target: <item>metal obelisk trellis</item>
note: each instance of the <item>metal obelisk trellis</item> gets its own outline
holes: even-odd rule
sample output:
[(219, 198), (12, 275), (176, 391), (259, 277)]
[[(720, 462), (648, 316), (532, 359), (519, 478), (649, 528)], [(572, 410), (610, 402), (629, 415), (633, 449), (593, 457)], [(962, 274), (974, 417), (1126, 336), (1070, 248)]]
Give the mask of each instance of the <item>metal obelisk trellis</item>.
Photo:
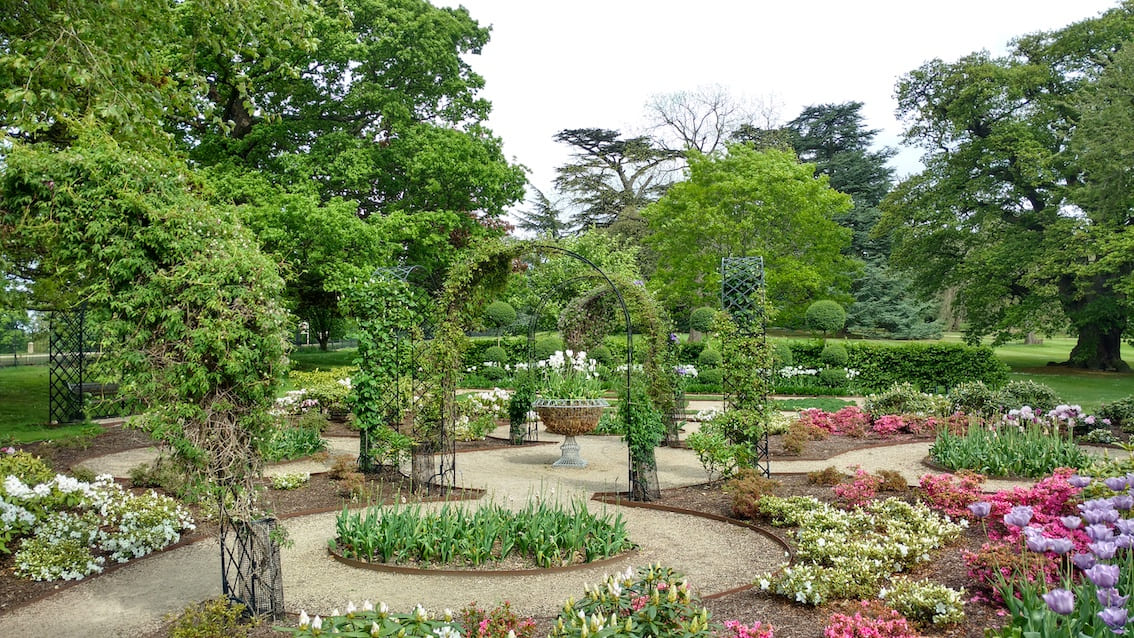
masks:
[[(762, 257), (722, 258), (721, 268), (722, 282), (721, 298), (723, 310), (727, 312), (737, 328), (734, 339), (742, 340), (755, 340), (762, 351), (766, 350), (766, 325), (764, 264)], [(726, 363), (723, 380), (724, 404), (726, 411), (739, 409), (765, 411), (768, 399), (767, 392), (771, 374), (770, 365), (766, 362), (747, 362), (757, 366), (763, 381), (754, 385), (751, 375), (735, 375), (734, 369), (739, 362)], [(753, 467), (767, 477), (770, 473), (769, 444), (767, 426), (755, 440), (747, 442), (753, 450)], [(736, 352), (743, 349), (731, 348)]]
[(51, 312), (49, 338), (49, 422), (59, 424), (80, 421), (84, 418), (84, 395), (82, 390), (85, 379), (85, 304), (73, 310)]

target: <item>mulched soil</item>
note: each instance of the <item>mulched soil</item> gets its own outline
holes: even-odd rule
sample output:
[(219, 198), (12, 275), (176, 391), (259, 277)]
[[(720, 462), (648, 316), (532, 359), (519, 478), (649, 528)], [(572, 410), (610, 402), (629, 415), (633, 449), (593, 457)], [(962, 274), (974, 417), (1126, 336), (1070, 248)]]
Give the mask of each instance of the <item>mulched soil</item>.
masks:
[[(820, 638), (829, 615), (838, 611), (853, 613), (852, 609), (835, 603), (816, 608), (791, 603), (753, 588), (704, 601), (715, 620), (737, 619), (750, 624), (756, 620), (772, 624), (780, 638)], [(23, 449), (45, 458), (57, 471), (67, 471), (75, 464), (87, 458), (152, 444), (144, 433), (111, 425), (103, 434), (90, 440), (64, 445), (45, 443), (27, 445)], [(345, 503), (341, 485), (326, 474), (315, 474), (304, 488), (291, 491), (265, 490), (266, 506), (279, 517), (338, 509)], [(915, 578), (925, 578), (957, 588), (968, 585), (967, 571), (961, 559), (961, 549), (978, 549), (982, 540), (978, 527), (967, 531), (957, 543), (941, 551), (928, 563), (910, 575)], [(727, 516), (731, 516), (731, 499), (720, 482), (665, 490), (661, 501), (663, 505)], [(12, 573), (13, 562), (11, 556), (0, 559), (0, 613), (51, 594), (65, 585), (18, 580)], [(967, 620), (963, 625), (945, 630), (933, 629), (922, 631), (926, 637), (957, 638), (981, 638), (986, 627), (995, 626), (999, 621), (994, 608), (981, 602), (966, 605)], [(822, 459), (879, 442), (845, 437), (831, 437), (825, 440), (810, 442), (802, 455), (790, 458)], [(385, 500), (411, 494), (408, 483), (398, 476), (387, 474), (368, 477), (366, 494), (380, 496)], [(811, 484), (805, 476), (788, 475), (777, 477), (781, 484), (776, 493), (783, 495), (812, 495), (829, 501), (833, 495), (830, 488)], [(489, 440), (459, 445), (458, 451), (509, 445), (505, 440)], [(264, 626), (251, 630), (255, 638), (285, 635)], [(537, 617), (538, 635), (545, 635), (554, 619)], [(333, 424), (327, 435), (349, 435), (352, 431), (342, 424)], [(779, 438), (774, 436), (770, 441), (772, 457), (784, 454)], [(204, 525), (184, 540), (191, 541), (209, 533), (209, 526)], [(166, 636), (162, 630), (150, 638)]]

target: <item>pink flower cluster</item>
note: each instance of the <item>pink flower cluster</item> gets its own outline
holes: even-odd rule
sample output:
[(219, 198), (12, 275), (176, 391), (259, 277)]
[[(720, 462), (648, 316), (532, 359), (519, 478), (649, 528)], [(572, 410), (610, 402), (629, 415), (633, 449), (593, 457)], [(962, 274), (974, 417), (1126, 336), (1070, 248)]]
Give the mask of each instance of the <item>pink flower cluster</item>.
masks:
[(731, 633), (724, 634), (730, 638), (774, 638), (774, 628), (770, 625), (764, 625), (758, 621), (754, 624), (750, 626), (745, 625), (738, 621), (734, 620), (729, 620), (724, 623), (725, 628)]
[(917, 415), (883, 415), (875, 418), (857, 406), (847, 406), (833, 413), (814, 408), (800, 411), (799, 419), (805, 423), (812, 425), (829, 433), (857, 437), (864, 437), (871, 434), (883, 438), (905, 433), (917, 435), (932, 432), (940, 427), (946, 427), (953, 431), (958, 429), (962, 431), (967, 427), (968, 419), (963, 413), (957, 413), (946, 419), (939, 419)]
[(881, 479), (864, 470), (859, 466), (855, 467), (855, 478), (851, 481), (834, 486), (833, 491), (848, 507), (861, 507), (871, 500), (876, 494), (881, 484)]
[(1, 452), (7, 455), (14, 455), (18, 451), (13, 447), (10, 446), (6, 447), (0, 448), (0, 452)]
[(985, 480), (985, 476), (966, 470), (962, 470), (954, 474), (926, 474), (920, 478), (919, 483), (931, 507), (953, 518), (973, 518), (968, 506), (983, 499), (981, 487)]
[(854, 436), (864, 436), (867, 429), (870, 424), (870, 415), (856, 406), (847, 406), (833, 413), (814, 408), (802, 410), (799, 415), (800, 420), (822, 429), (830, 434), (840, 434)]
[(865, 613), (861, 611), (851, 616), (840, 613), (833, 614), (828, 621), (828, 625), (824, 630), (824, 638), (919, 638), (909, 625), (907, 619), (895, 610), (887, 608), (878, 609), (876, 603), (862, 602)]

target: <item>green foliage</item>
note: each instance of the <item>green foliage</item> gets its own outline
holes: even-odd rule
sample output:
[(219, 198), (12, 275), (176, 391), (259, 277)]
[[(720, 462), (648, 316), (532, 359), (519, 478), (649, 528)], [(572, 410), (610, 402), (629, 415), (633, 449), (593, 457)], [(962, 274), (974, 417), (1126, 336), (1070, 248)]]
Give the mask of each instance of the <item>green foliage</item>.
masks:
[[(990, 386), (999, 387), (1007, 381), (1009, 371), (990, 348), (948, 343), (918, 343), (898, 344), (849, 341), (846, 345), (849, 356), (847, 366), (857, 371), (856, 385), (868, 391), (878, 391), (899, 383), (908, 382), (923, 389), (939, 389), (943, 391), (965, 381), (983, 381)], [(796, 366), (822, 368), (821, 345), (791, 340), (788, 345), (792, 350)]]
[(254, 619), (246, 623), (244, 616), (245, 606), (232, 601), (223, 595), (189, 606), (180, 612), (170, 617), (169, 638), (225, 638), (229, 637), (246, 638), (252, 628), (258, 626), (259, 621)]
[(722, 363), (722, 354), (716, 350), (710, 348), (706, 348), (697, 356), (697, 361), (700, 366), (707, 369), (719, 368)]
[[(31, 485), (48, 482), (55, 475), (54, 471), (39, 457), (23, 451), (17, 451), (11, 454), (0, 451), (0, 477), (15, 476), (25, 483)], [(5, 493), (0, 484), (0, 497)]]
[(715, 321), (716, 310), (707, 306), (702, 306), (697, 308), (690, 314), (689, 325), (690, 330), (695, 330), (702, 333), (707, 333), (712, 331), (714, 321)]
[(719, 391), (723, 380), (723, 375), (724, 371), (720, 368), (700, 369), (697, 379), (697, 385), (707, 386), (711, 386)]
[(661, 565), (653, 565), (623, 574), (607, 576), (604, 582), (594, 587), (588, 587), (580, 600), (568, 599), (548, 637), (553, 638), (584, 638), (591, 636), (646, 638), (653, 636), (682, 636), (688, 638), (708, 638), (716, 628), (709, 621), (709, 613), (692, 593), (682, 574)]
[(483, 360), (485, 362), (491, 362), (502, 365), (509, 362), (507, 353), (503, 347), (497, 346), (492, 346), (484, 351)]
[(952, 471), (967, 469), (989, 476), (1004, 477), (1021, 477), (1038, 479), (1061, 467), (1084, 469), (1091, 465), (1093, 457), (1081, 449), (1073, 439), (1050, 433), (1045, 425), (1027, 424), (1022, 429), (1014, 427), (988, 428), (973, 425), (965, 434), (956, 434), (945, 431), (940, 431), (930, 450), (930, 456), (935, 462)]
[(310, 480), (310, 473), (283, 473), (274, 475), (270, 478), (270, 482), (272, 489), (279, 490), (293, 490), (305, 486)]
[(259, 447), (260, 453), (264, 459), (272, 462), (297, 459), (327, 450), (327, 441), (321, 438), (319, 429), (296, 427), (288, 427), (284, 426), (272, 431)]
[(1111, 420), (1112, 424), (1122, 427), (1124, 431), (1134, 431), (1134, 394), (1117, 400), (1105, 403), (1098, 409), (1097, 416), (1101, 418), (1106, 418)]
[(594, 561), (621, 553), (632, 546), (626, 535), (625, 524), (620, 515), (596, 515), (589, 512), (584, 502), (576, 500), (567, 508), (533, 498), (521, 509), (512, 511), (497, 503), (492, 503), (474, 510), (445, 504), (438, 512), (425, 512), (417, 505), (385, 511), (373, 507), (363, 512), (344, 510), (336, 519), (336, 537), (330, 544), (346, 557), (364, 561), (403, 564), (411, 561), (442, 565), (451, 564), (476, 566), (517, 556), (544, 568)]
[(819, 357), (823, 363), (829, 366), (836, 367), (847, 367), (849, 360), (849, 355), (845, 346), (840, 343), (831, 342), (824, 345)]
[(642, 212), (654, 232), (645, 241), (658, 255), (657, 271), (651, 281), (661, 299), (671, 306), (702, 305), (714, 301), (720, 290), (720, 262), (724, 256), (762, 255), (765, 259), (769, 303), (777, 312), (778, 320), (789, 324), (802, 318), (807, 300), (850, 284), (845, 275), (853, 269), (841, 252), (851, 234), (834, 223), (831, 216), (851, 208), (851, 199), (829, 188), (827, 177), (815, 177), (813, 166), (799, 163), (793, 153), (778, 150), (758, 151), (742, 145), (733, 145), (726, 154), (706, 156), (694, 152), (689, 159), (688, 180), (672, 185), (663, 198)]
[(370, 636), (374, 626), (378, 626), (378, 636), (396, 636), (400, 638), (437, 638), (441, 636), (454, 636), (464, 629), (451, 614), (432, 618), (427, 611), (419, 605), (410, 613), (391, 613), (384, 603), (376, 608), (365, 602), (362, 609), (357, 609), (352, 602), (348, 604), (346, 613), (312, 619), (301, 610), (297, 628), (275, 626), (273, 629), (302, 638), (313, 638), (317, 636), (339, 634), (345, 636)]
[(886, 390), (867, 396), (863, 409), (868, 413), (874, 416), (916, 414), (931, 416), (948, 416), (950, 405), (945, 397), (922, 392), (909, 383), (897, 383)]
[(811, 303), (807, 308), (805, 314), (805, 321), (809, 328), (824, 335), (837, 333), (843, 329), (846, 321), (846, 313), (842, 305), (832, 300), (822, 300)]
[(592, 350), (589, 354), (594, 359), (601, 365), (606, 366), (611, 366), (613, 363), (613, 355), (610, 348), (605, 345), (600, 345)]
[(357, 370), (353, 368), (335, 368), (325, 371), (319, 370), (307, 372), (293, 370), (288, 374), (294, 388), (298, 390), (305, 390), (305, 397), (318, 400), (320, 411), (333, 415), (345, 413), (348, 409), (348, 399), (351, 393), (351, 381)]
[(845, 389), (848, 381), (848, 377), (845, 370), (838, 368), (824, 368), (819, 372), (818, 379), (821, 385), (830, 388), (836, 388)]
[(1001, 395), (998, 391), (981, 381), (971, 381), (958, 384), (949, 390), (947, 395), (951, 412), (962, 412), (969, 416), (991, 417), (1002, 407), (1000, 401)]
[(536, 341), (532, 347), (534, 360), (545, 360), (552, 356), (557, 351), (563, 351), (563, 341), (557, 337), (546, 337)]
[(504, 301), (497, 300), (488, 305), (485, 311), (485, 318), (491, 327), (501, 330), (510, 326), (516, 321), (517, 317), (516, 311), (511, 305)]
[(1053, 409), (1062, 402), (1061, 398), (1057, 395), (1053, 389), (1045, 384), (1029, 380), (1014, 380), (1009, 382), (999, 391), (998, 400), (999, 406), (1005, 410), (1029, 406), (1036, 412), (1046, 412)]
[(794, 361), (794, 356), (791, 348), (787, 343), (780, 341), (772, 342), (772, 354), (774, 367), (777, 369), (793, 365)]
[(702, 424), (698, 431), (689, 433), (685, 442), (696, 454), (700, 463), (711, 479), (732, 477), (741, 469), (751, 464), (751, 449), (745, 444), (732, 442), (725, 434), (723, 423), (717, 424), (713, 420)]
[(926, 628), (933, 626), (954, 625), (964, 620), (965, 591), (926, 581), (914, 581), (905, 577), (896, 577), (878, 596), (907, 619), (921, 627)]

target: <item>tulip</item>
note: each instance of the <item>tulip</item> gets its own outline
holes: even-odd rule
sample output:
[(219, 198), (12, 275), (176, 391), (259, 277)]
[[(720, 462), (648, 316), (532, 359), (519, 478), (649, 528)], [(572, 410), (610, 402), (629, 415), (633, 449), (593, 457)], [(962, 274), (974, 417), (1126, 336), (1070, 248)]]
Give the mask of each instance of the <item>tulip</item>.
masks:
[(968, 506), (968, 508), (975, 517), (982, 518), (989, 516), (991, 509), (991, 504), (987, 502), (981, 501), (980, 502), (976, 502)]
[(1087, 476), (1074, 475), (1068, 478), (1068, 483), (1073, 487), (1082, 489), (1090, 485), (1092, 478)]
[(1097, 613), (1099, 617), (1115, 634), (1123, 633), (1127, 620), (1128, 613), (1126, 609), (1121, 607), (1109, 607)]
[(1067, 615), (1073, 612), (1075, 608), (1075, 598), (1073, 592), (1065, 589), (1054, 589), (1043, 595), (1043, 599), (1051, 610), (1056, 613), (1062, 615)]
[(1026, 506), (1014, 506), (1011, 511), (1003, 517), (1004, 524), (1022, 528), (1028, 525), (1031, 520), (1033, 513), (1032, 507)]
[(1079, 528), (1082, 523), (1082, 519), (1077, 516), (1066, 516), (1058, 518), (1067, 530), (1074, 530)]
[(1088, 544), (1090, 550), (1098, 559), (1105, 560), (1113, 558), (1117, 549), (1117, 544), (1112, 541), (1097, 541), (1092, 543)]
[(1097, 564), (1083, 572), (1096, 586), (1101, 588), (1114, 587), (1118, 581), (1119, 577), (1119, 567), (1116, 565)]
[(1104, 484), (1110, 489), (1117, 492), (1125, 489), (1129, 486), (1125, 477), (1111, 477), (1104, 479)]
[(1072, 556), (1072, 561), (1076, 567), (1083, 571), (1092, 568), (1097, 563), (1097, 559), (1094, 554), (1084, 552), (1078, 553)]
[(1105, 607), (1125, 607), (1127, 601), (1130, 596), (1121, 596), (1116, 588), (1100, 588), (1095, 592), (1099, 603)]

